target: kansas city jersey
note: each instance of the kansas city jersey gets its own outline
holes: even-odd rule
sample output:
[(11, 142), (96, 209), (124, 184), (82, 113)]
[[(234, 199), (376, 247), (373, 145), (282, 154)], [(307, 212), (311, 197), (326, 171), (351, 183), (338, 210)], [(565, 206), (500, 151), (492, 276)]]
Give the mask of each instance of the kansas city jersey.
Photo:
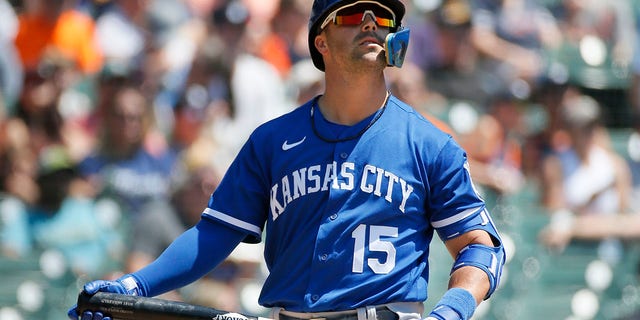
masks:
[(341, 126), (326, 121), (318, 110), (316, 98), (291, 112), (264, 124), (255, 130), (240, 152), (211, 198), (203, 216), (245, 231), (251, 235), (244, 241), (260, 241), (264, 232), (265, 260), (270, 272), (259, 298), (261, 304), (268, 307), (279, 306), (291, 311), (310, 312), (352, 309), (363, 306), (395, 302), (425, 301), (427, 297), (429, 243), (435, 229), (444, 240), (472, 229), (485, 229), (490, 222), (482, 200), (473, 189), (464, 152), (451, 138), (397, 98), (390, 96), (385, 107), (355, 126)]

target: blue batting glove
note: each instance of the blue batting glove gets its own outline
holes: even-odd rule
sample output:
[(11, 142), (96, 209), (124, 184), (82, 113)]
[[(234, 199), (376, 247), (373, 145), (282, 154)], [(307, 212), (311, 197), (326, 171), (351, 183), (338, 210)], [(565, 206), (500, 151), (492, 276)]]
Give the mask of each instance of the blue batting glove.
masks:
[[(129, 275), (126, 275), (114, 281), (97, 280), (86, 283), (83, 288), (83, 292), (87, 294), (92, 295), (98, 292), (106, 292), (137, 296), (141, 294), (140, 286), (133, 276)], [(111, 318), (99, 312), (85, 311), (82, 315), (81, 320), (111, 320)], [(76, 303), (68, 310), (67, 316), (73, 320), (78, 320), (79, 316)]]
[(126, 275), (114, 281), (98, 280), (92, 281), (84, 285), (84, 292), (90, 295), (92, 295), (98, 292), (106, 292), (137, 296), (141, 294), (139, 286), (137, 282), (134, 277), (130, 275)]
[[(98, 311), (96, 312), (89, 311), (85, 311), (82, 315), (81, 319), (79, 320), (111, 320), (111, 317), (106, 316), (102, 313)], [(78, 314), (77, 305), (73, 305), (69, 310), (67, 314), (69, 318), (74, 320), (78, 320), (79, 316)]]
[(100, 312), (96, 312), (94, 313), (90, 311), (85, 311), (82, 316), (81, 320), (111, 320), (111, 318), (110, 317), (106, 317)]

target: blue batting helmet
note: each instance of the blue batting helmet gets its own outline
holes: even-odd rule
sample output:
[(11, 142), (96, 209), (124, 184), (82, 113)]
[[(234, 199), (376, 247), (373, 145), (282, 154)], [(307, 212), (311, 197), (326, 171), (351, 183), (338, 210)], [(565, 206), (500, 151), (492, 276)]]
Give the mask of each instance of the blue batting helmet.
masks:
[[(319, 30), (322, 23), (332, 11), (342, 6), (363, 1), (364, 0), (314, 0), (310, 16), (308, 34), (308, 44), (312, 60), (314, 64), (319, 70), (324, 71), (325, 67), (324, 62), (321, 55), (315, 47), (314, 42), (316, 37), (321, 30)], [(392, 9), (396, 17), (396, 26), (392, 33), (401, 25), (401, 21), (405, 13), (405, 5), (399, 0), (372, 0)]]

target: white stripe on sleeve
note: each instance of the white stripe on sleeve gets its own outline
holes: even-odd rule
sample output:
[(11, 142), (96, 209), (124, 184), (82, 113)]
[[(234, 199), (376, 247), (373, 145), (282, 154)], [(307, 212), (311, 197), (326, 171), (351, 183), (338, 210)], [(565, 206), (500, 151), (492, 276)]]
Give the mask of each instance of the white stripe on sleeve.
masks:
[(479, 209), (477, 208), (471, 208), (455, 215), (442, 220), (432, 222), (432, 226), (435, 228), (441, 228), (455, 223), (464, 219), (468, 217), (474, 213)]
[(210, 208), (206, 208), (202, 213), (222, 221), (240, 228), (257, 234), (260, 236), (262, 232), (260, 227), (257, 226), (238, 219)]

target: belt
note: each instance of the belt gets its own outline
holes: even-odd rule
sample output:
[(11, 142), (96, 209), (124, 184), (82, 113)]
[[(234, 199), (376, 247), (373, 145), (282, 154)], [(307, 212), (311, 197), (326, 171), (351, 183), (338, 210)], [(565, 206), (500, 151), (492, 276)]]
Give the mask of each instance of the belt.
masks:
[[(358, 320), (358, 314), (354, 309), (353, 313), (349, 313), (333, 315), (321, 317), (306, 318), (302, 318), (285, 314), (281, 312), (278, 316), (280, 320)], [(386, 307), (376, 307), (376, 320), (398, 320), (399, 318), (397, 314)]]

